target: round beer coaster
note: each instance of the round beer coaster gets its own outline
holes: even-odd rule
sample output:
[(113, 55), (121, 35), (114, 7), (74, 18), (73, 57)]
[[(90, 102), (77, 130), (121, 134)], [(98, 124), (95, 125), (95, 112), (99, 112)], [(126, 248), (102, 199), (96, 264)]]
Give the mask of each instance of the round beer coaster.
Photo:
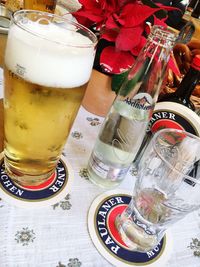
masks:
[(9, 177), (5, 171), (4, 160), (5, 159), (1, 158), (0, 163), (0, 197), (7, 202), (11, 204), (19, 207), (30, 208), (39, 208), (56, 204), (63, 199), (69, 193), (73, 179), (73, 173), (72, 168), (63, 156), (62, 156), (57, 165), (56, 170), (47, 181), (37, 186), (22, 186), (17, 184)]
[(168, 259), (171, 253), (172, 247), (172, 241), (170, 233), (168, 232), (157, 246), (152, 250), (145, 253), (138, 252), (130, 250), (125, 244), (122, 240), (115, 226), (115, 220), (118, 214), (122, 212), (126, 208), (129, 203), (131, 199), (130, 192), (117, 190), (108, 191), (97, 197), (93, 202), (89, 210), (88, 217), (88, 227), (91, 238), (93, 242), (97, 249), (105, 259), (115, 266), (125, 267), (126, 266), (136, 266), (157, 267), (164, 266)]

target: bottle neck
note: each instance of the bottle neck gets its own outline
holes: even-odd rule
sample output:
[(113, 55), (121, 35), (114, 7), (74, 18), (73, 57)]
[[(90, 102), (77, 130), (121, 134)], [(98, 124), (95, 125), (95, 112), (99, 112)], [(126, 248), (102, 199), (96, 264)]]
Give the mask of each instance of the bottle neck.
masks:
[(188, 72), (183, 79), (181, 83), (174, 94), (175, 94), (175, 96), (182, 100), (189, 101), (189, 99), (192, 93), (199, 81), (200, 77), (200, 71), (192, 67), (191, 66)]
[(192, 17), (199, 18), (200, 16), (200, 1), (197, 1), (197, 3), (194, 8), (192, 13)]
[(119, 96), (132, 98), (133, 96), (132, 92), (134, 89), (134, 94), (145, 93), (143, 101), (149, 96), (151, 98), (147, 101), (149, 102), (150, 100), (152, 107), (156, 101), (158, 97), (158, 93), (161, 87), (166, 71), (168, 60), (174, 44), (176, 38), (175, 34), (169, 31), (157, 26), (153, 26), (153, 30), (149, 36), (146, 44), (143, 48), (138, 56), (127, 77), (124, 81), (120, 89), (118, 94)]
[(189, 7), (194, 8), (196, 6), (197, 2), (197, 0), (191, 0), (188, 6)]

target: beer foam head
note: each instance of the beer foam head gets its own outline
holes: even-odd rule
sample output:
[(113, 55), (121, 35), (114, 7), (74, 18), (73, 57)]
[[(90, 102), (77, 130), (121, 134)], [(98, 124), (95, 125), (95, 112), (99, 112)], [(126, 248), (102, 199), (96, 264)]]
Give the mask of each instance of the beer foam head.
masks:
[(30, 82), (45, 86), (51, 87), (70, 88), (79, 86), (85, 84), (89, 79), (93, 63), (95, 53), (94, 50), (94, 46), (89, 38), (74, 30), (74, 26), (70, 24), (67, 29), (58, 24), (40, 24), (36, 22), (29, 21), (26, 25), (26, 30), (14, 24), (10, 28), (7, 44), (5, 58), (5, 63), (8, 69)]

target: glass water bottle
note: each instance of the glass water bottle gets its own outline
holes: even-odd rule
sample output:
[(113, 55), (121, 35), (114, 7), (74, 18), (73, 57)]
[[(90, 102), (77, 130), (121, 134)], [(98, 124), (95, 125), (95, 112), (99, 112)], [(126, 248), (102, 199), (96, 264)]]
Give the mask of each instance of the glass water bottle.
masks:
[(126, 175), (130, 166), (134, 159), (146, 133), (146, 129), (159, 94), (160, 89), (164, 78), (166, 74), (166, 68), (176, 37), (174, 33), (159, 26), (153, 26), (145, 46), (142, 50), (120, 89), (118, 94), (110, 110), (105, 119), (100, 131), (93, 150), (90, 157), (88, 165), (89, 179), (94, 183), (104, 188), (111, 188), (119, 185)]

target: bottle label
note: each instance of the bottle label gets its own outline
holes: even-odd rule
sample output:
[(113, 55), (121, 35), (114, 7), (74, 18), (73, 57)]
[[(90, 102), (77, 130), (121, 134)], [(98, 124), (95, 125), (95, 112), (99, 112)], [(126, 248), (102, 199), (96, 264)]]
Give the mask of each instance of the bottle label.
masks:
[(197, 65), (196, 62), (192, 62), (191, 67), (192, 67), (197, 70), (200, 71), (200, 67), (198, 63)]
[(103, 162), (93, 153), (92, 154), (89, 161), (89, 165), (95, 173), (103, 179), (107, 179), (107, 178), (112, 181), (120, 180), (124, 178), (124, 177), (128, 171), (129, 167), (119, 168), (108, 165)]
[(150, 110), (152, 109), (152, 105), (153, 101), (151, 96), (149, 94), (145, 93), (140, 93), (136, 95), (133, 98), (127, 97), (124, 101), (126, 104), (132, 106), (134, 108), (136, 108), (142, 110)]

